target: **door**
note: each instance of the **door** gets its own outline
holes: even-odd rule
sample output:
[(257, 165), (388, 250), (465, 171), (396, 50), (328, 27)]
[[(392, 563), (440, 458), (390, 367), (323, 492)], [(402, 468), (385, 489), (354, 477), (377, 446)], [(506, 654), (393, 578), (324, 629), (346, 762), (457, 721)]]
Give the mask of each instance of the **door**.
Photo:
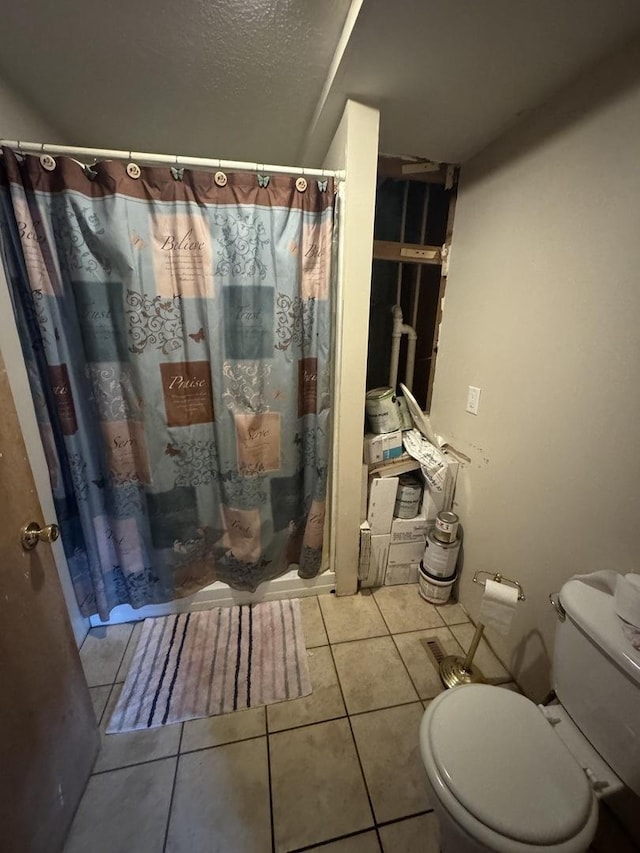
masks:
[(0, 542), (0, 848), (28, 853), (54, 853), (60, 849), (95, 760), (99, 743), (97, 725), (49, 543), (40, 541), (32, 551), (23, 550), (20, 539), (21, 528), (30, 521), (46, 522), (42, 517), (4, 365), (0, 355)]

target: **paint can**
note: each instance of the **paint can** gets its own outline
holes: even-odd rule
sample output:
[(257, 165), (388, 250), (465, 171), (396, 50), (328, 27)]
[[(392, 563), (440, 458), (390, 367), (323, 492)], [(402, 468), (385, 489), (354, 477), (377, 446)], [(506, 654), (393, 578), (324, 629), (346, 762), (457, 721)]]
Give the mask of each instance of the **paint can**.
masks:
[(452, 587), (458, 577), (456, 572), (450, 577), (444, 578), (432, 576), (429, 572), (425, 570), (423, 563), (420, 564), (418, 579), (419, 581), (419, 593), (425, 600), (435, 605), (441, 605), (446, 603), (449, 599), (451, 595)]
[(397, 493), (394, 509), (394, 517), (404, 519), (411, 519), (418, 515), (422, 493), (422, 485), (415, 477), (405, 474), (399, 477)]
[(440, 542), (447, 543), (455, 542), (457, 538), (459, 522), (459, 518), (455, 512), (443, 510), (437, 513), (435, 521), (434, 535)]
[(381, 387), (367, 391), (365, 399), (365, 407), (371, 431), (377, 434), (392, 432), (400, 428), (399, 410), (395, 393), (391, 387)]
[(426, 571), (432, 576), (439, 578), (447, 578), (453, 576), (455, 573), (458, 556), (460, 548), (460, 540), (448, 543), (444, 543), (437, 539), (435, 535), (435, 529), (431, 528), (427, 534), (425, 551), (423, 557), (423, 564)]

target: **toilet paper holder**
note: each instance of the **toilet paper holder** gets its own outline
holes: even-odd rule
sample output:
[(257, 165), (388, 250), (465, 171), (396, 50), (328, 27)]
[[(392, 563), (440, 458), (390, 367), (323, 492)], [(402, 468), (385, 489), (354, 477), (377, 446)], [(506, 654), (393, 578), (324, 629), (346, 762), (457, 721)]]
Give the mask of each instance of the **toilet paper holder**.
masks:
[[(442, 682), (448, 688), (464, 684), (486, 682), (483, 673), (473, 662), (474, 657), (485, 627), (482, 622), (478, 622), (468, 652), (464, 657), (456, 655), (448, 655), (441, 661), (439, 669)], [(485, 588), (486, 579), (490, 578), (497, 583), (503, 583), (514, 586), (518, 591), (518, 601), (525, 600), (525, 595), (521, 585), (518, 581), (505, 577), (500, 573), (495, 573), (479, 570), (473, 575), (473, 582)], [(488, 578), (481, 579), (479, 575), (486, 575)]]
[(476, 583), (484, 588), (486, 580), (481, 580), (477, 577), (483, 574), (489, 576), (494, 581), (499, 583), (503, 582), (515, 586), (518, 590), (518, 600), (525, 600), (525, 596), (521, 584), (517, 581), (505, 577), (500, 573), (494, 573), (481, 570), (475, 572), (472, 582)]

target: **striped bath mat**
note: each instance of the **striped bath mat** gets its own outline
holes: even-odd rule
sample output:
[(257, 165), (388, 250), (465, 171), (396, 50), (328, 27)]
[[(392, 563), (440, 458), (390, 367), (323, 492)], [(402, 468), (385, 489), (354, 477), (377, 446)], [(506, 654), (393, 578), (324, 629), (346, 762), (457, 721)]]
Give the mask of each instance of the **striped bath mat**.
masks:
[(136, 651), (119, 699), (107, 728), (107, 734), (142, 729), (225, 713), (307, 695), (311, 692), (299, 600), (287, 600), (214, 609), (144, 620)]

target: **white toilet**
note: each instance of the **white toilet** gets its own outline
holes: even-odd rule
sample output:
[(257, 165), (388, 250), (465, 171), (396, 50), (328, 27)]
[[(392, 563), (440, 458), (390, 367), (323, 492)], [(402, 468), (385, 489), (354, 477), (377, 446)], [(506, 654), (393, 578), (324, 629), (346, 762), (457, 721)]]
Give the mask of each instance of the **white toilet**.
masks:
[(434, 810), (440, 822), (441, 853), (535, 853), (580, 853), (587, 850), (597, 828), (598, 797), (614, 795), (640, 796), (640, 655), (625, 637), (613, 607), (612, 596), (575, 578), (564, 585), (559, 595), (561, 618), (556, 632), (553, 669), (554, 688), (560, 704), (539, 707), (525, 697), (508, 690), (480, 684), (461, 685), (439, 695), (426, 710), (420, 726), (420, 744)]

